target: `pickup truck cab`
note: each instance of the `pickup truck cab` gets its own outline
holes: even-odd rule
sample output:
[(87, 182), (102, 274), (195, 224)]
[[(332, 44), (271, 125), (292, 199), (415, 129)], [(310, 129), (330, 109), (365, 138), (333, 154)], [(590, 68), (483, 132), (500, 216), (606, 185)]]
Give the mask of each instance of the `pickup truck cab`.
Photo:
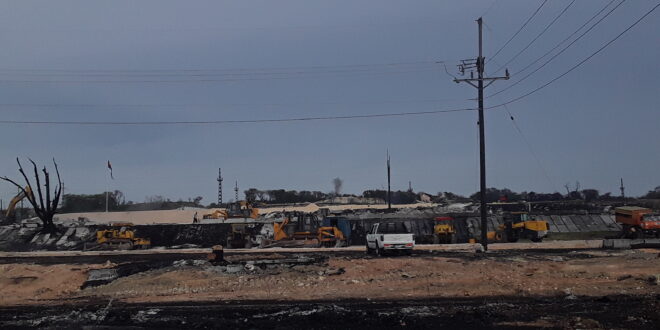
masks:
[(403, 222), (389, 222), (387, 223), (378, 223), (373, 225), (371, 229), (367, 234), (366, 239), (367, 254), (375, 253), (379, 255), (394, 251), (410, 255), (414, 247), (414, 235), (408, 230)]

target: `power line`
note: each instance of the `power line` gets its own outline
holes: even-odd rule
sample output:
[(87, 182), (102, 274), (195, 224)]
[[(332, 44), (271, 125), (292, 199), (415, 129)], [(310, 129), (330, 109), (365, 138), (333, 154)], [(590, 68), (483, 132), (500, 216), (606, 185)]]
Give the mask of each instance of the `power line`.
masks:
[(0, 83), (93, 83), (203, 83), (226, 82), (256, 81), (282, 80), (304, 78), (316, 78), (320, 77), (312, 74), (320, 74), (333, 77), (360, 76), (390, 74), (402, 74), (420, 72), (429, 72), (429, 69), (417, 69), (415, 70), (381, 71), (356, 71), (304, 73), (287, 73), (288, 76), (261, 76), (230, 78), (214, 78), (192, 79), (114, 79), (110, 80), (106, 79), (102, 80), (98, 79), (66, 80), (59, 80), (51, 79), (47, 80), (23, 79), (0, 79)]
[(394, 117), (411, 116), (470, 111), (478, 110), (474, 108), (457, 108), (455, 109), (433, 110), (426, 111), (389, 113), (356, 115), (336, 116), (301, 117), (295, 118), (267, 119), (241, 120), (222, 120), (200, 121), (104, 121), (43, 121), (21, 120), (0, 120), (0, 124), (28, 124), (51, 125), (91, 125), (114, 126), (121, 125), (125, 126), (138, 125), (144, 126), (151, 125), (155, 126), (172, 125), (199, 125), (222, 124), (240, 124), (263, 123), (272, 123), (293, 122), (356, 119), (377, 118)]
[[(240, 71), (236, 72), (208, 73), (181, 73), (177, 72), (161, 73), (132, 73), (100, 72), (93, 72), (49, 73), (34, 72), (25, 73), (0, 73), (2, 75), (13, 77), (104, 77), (187, 77), (237, 77), (265, 75), (287, 75), (310, 74), (339, 73), (372, 72), (387, 72), (393, 69), (399, 69), (399, 67), (394, 68), (386, 67), (377, 67), (375, 68), (364, 68), (311, 70), (307, 70), (301, 69), (293, 71), (266, 71), (244, 72)], [(419, 64), (414, 66), (405, 66), (409, 70), (416, 68), (421, 69)]]
[(300, 70), (316, 70), (329, 69), (352, 68), (387, 67), (391, 67), (415, 65), (432, 65), (437, 63), (456, 62), (456, 60), (446, 60), (442, 61), (419, 61), (397, 62), (365, 64), (327, 65), (301, 66), (269, 67), (222, 69), (205, 68), (203, 69), (46, 69), (42, 68), (20, 69), (16, 69), (0, 68), (0, 72), (28, 72), (81, 73), (134, 73), (191, 72), (195, 73), (200, 72), (223, 72), (227, 73), (236, 72), (247, 72), (254, 71), (258, 72), (265, 71)]
[[(275, 77), (287, 75), (301, 75), (324, 74), (347, 73), (397, 73), (401, 71), (385, 70), (361, 69), (357, 70), (308, 71), (274, 72), (236, 73), (203, 73), (187, 74), (171, 73), (163, 74), (127, 74), (105, 73), (87, 73), (83, 74), (71, 73), (58, 73), (54, 74), (48, 73), (36, 73), (6, 74), (0, 73), (0, 75), (8, 77), (28, 78), (35, 77), (66, 77), (89, 78), (103, 77), (118, 78), (149, 78), (153, 77), (160, 78), (179, 78), (202, 77), (218, 77), (241, 78), (266, 77), (273, 76)], [(408, 71), (425, 71), (429, 68), (407, 68)]]
[(527, 93), (503, 103), (493, 106), (488, 107), (487, 109), (498, 108), (518, 101), (528, 96), (533, 94), (555, 82), (574, 70), (598, 54), (605, 49), (638, 24), (644, 19), (657, 9), (660, 5), (660, 3), (658, 3), (632, 24), (619, 34), (615, 37), (609, 41), (596, 51), (563, 73), (544, 84), (534, 89)]
[(546, 3), (549, 0), (543, 0), (541, 4), (539, 6), (532, 14), (517, 31), (504, 45), (495, 52), (496, 53), (489, 58), (493, 59), (517, 36), (527, 25), (537, 14)]
[(550, 176), (540, 160), (534, 149), (529, 141), (517, 123), (514, 117), (510, 111), (507, 105), (504, 105), (504, 109), (505, 108), (510, 118), (512, 123), (525, 143), (528, 149), (536, 161), (539, 167), (542, 171), (545, 177), (553, 188), (557, 191), (557, 187), (554, 181), (550, 179)]
[(373, 105), (396, 104), (407, 104), (428, 103), (443, 102), (464, 101), (467, 99), (451, 98), (443, 99), (400, 100), (365, 101), (347, 102), (292, 102), (270, 103), (227, 103), (205, 104), (110, 104), (74, 103), (70, 104), (60, 103), (0, 103), (0, 108), (207, 108), (230, 107), (287, 107), (299, 105)]
[(494, 8), (498, 1), (499, 0), (493, 0), (491, 3), (491, 4), (483, 13), (480, 17), (484, 17), (485, 16)]
[(525, 80), (540, 70), (564, 52), (588, 33), (606, 18), (609, 16), (627, 0), (622, 0), (604, 16), (602, 17), (588, 29), (585, 31), (565, 47), (557, 53), (551, 57), (539, 67), (534, 70), (512, 84), (492, 94), (487, 96), (489, 98), (496, 95), (500, 94), (512, 88)]
[(525, 51), (555, 23), (575, 2), (577, 0), (573, 0), (566, 6), (565, 6), (563, 10), (557, 15), (555, 17), (546, 27), (523, 48), (503, 65), (502, 65), (493, 73), (497, 73), (506, 67), (520, 55)]
[[(1, 120), (0, 124), (33, 124), (56, 125), (174, 125), (209, 124), (231, 124), (254, 123), (288, 122), (307, 121), (331, 120), (350, 119), (375, 118), (407, 116), (470, 111), (474, 111), (479, 110), (474, 108), (460, 108), (456, 109), (436, 110), (425, 111), (359, 115), (335, 116), (307, 117), (275, 119), (235, 120), (199, 121), (138, 121), (132, 122), (128, 121), (124, 122), (118, 121), (114, 122), (96, 121), (32, 121), (10, 120)], [(596, 51), (563, 73), (544, 84), (520, 96), (500, 104), (488, 107), (485, 109), (492, 109), (502, 107), (520, 100), (537, 92), (553, 83), (579, 67), (586, 62), (601, 52), (638, 24), (657, 9), (660, 5), (660, 3), (658, 3), (633, 23), (615, 37), (609, 41)]]
[(593, 20), (597, 17), (604, 11), (613, 3), (618, 0), (612, 0), (603, 7), (595, 14), (577, 29), (567, 37), (557, 44), (551, 49), (548, 51), (514, 74), (515, 75), (521, 74), (523, 72), (551, 53), (580, 31)]

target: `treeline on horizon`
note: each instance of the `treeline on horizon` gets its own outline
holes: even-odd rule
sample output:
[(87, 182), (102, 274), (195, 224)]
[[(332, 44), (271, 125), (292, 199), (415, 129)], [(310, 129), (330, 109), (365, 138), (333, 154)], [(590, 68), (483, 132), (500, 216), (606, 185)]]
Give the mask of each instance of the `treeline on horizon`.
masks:
[[(256, 206), (274, 204), (307, 203), (314, 203), (339, 197), (368, 198), (370, 203), (378, 202), (385, 203), (387, 199), (387, 191), (382, 189), (366, 190), (360, 195), (351, 194), (329, 193), (318, 191), (301, 191), (280, 189), (264, 190), (252, 188), (244, 191), (245, 199)], [(486, 201), (490, 203), (500, 201), (507, 201), (511, 202), (524, 201), (532, 202), (551, 201), (581, 200), (586, 202), (601, 201), (613, 201), (622, 200), (620, 196), (613, 196), (610, 192), (602, 194), (597, 189), (586, 189), (570, 191), (565, 194), (557, 193), (515, 192), (509, 189), (488, 188), (486, 192)], [(146, 197), (144, 202), (139, 203), (125, 200), (124, 195), (121, 191), (117, 190), (108, 193), (108, 211), (170, 210), (185, 207), (226, 207), (226, 202), (223, 206), (216, 203), (202, 205), (202, 196), (174, 201), (159, 195)], [(467, 197), (449, 192), (440, 192), (434, 195), (422, 192), (407, 191), (392, 191), (392, 204), (411, 204), (428, 198), (432, 202), (440, 203), (455, 202), (479, 202), (479, 192), (474, 193)], [(98, 194), (65, 194), (59, 213), (87, 212), (105, 211), (106, 193)], [(637, 198), (644, 199), (660, 199), (660, 185), (646, 194)]]

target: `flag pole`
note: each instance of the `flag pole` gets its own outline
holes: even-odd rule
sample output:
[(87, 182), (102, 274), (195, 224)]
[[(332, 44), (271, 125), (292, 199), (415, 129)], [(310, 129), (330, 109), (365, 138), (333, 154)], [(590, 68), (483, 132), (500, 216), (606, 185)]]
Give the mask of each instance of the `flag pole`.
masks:
[[(110, 181), (109, 179), (106, 183), (105, 202), (105, 212), (107, 213), (109, 210), (108, 203), (109, 205), (109, 191)], [(107, 165), (110, 170), (110, 175), (112, 178), (112, 171), (110, 163), (110, 162), (108, 159)]]
[(107, 183), (107, 188), (105, 194), (106, 195), (105, 202), (106, 202), (105, 205), (105, 212), (108, 212), (108, 208), (109, 194), (109, 183)]

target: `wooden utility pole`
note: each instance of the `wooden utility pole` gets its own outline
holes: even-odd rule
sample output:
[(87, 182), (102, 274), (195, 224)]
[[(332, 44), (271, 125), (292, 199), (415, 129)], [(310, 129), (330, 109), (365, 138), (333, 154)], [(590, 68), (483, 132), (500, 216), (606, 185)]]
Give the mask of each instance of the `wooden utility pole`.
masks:
[[(454, 79), (455, 83), (465, 82), (478, 89), (478, 107), (480, 151), (480, 194), (481, 204), (480, 208), (481, 218), (481, 243), (486, 251), (488, 246), (487, 237), (488, 225), (487, 218), (486, 185), (485, 145), (484, 99), (484, 89), (497, 80), (509, 80), (509, 73), (507, 68), (505, 76), (499, 77), (484, 77), (485, 59), (483, 56), (482, 29), (483, 22), (481, 17), (477, 20), (478, 26), (478, 49), (479, 53), (477, 59), (462, 60), (458, 70), (464, 75), (466, 70), (470, 70), (470, 78), (466, 79)], [(478, 78), (474, 78), (474, 72), (470, 69), (476, 69)], [(484, 81), (488, 82), (484, 87)]]

